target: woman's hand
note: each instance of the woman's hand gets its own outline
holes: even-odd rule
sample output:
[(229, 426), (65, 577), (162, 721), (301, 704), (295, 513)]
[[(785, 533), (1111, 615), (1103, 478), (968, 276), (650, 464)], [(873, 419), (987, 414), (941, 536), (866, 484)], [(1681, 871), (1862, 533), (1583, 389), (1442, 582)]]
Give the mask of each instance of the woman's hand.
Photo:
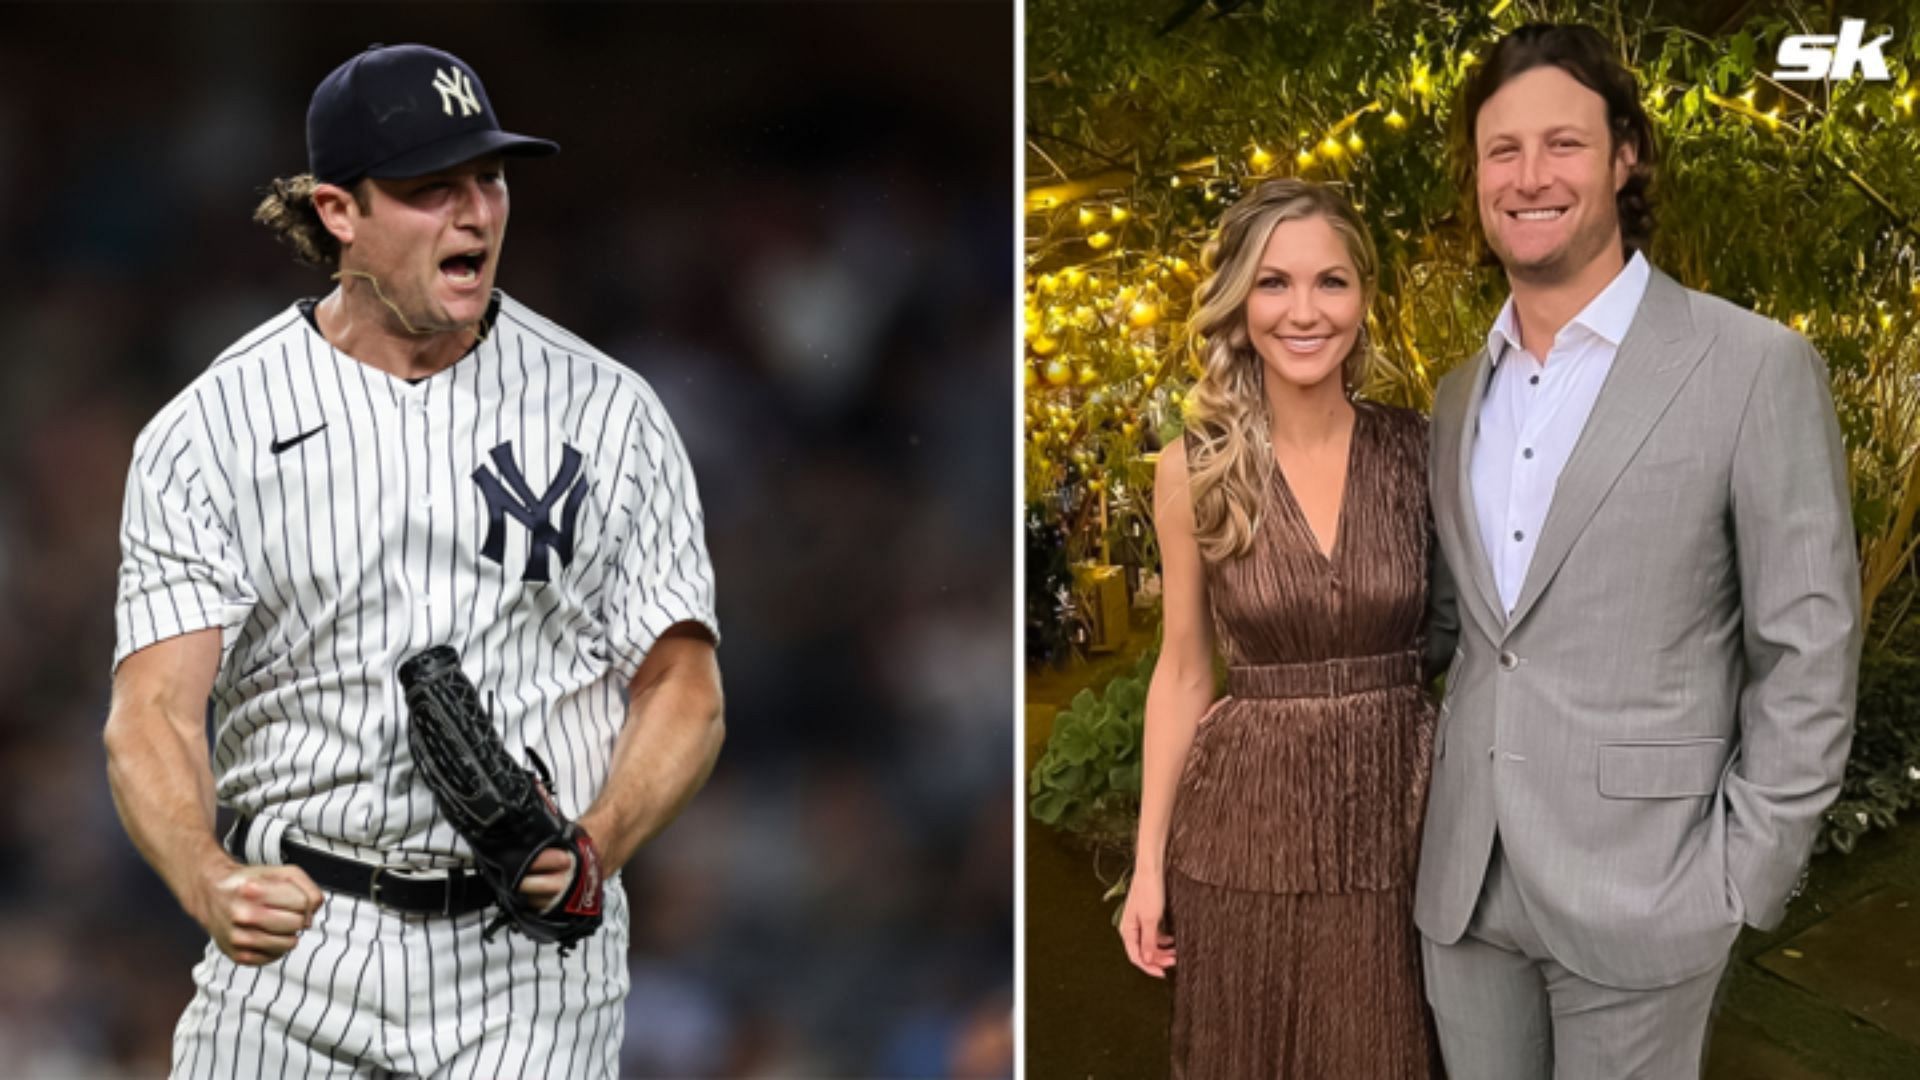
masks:
[(1142, 874), (1136, 871), (1129, 888), (1120, 923), (1119, 930), (1130, 961), (1144, 972), (1157, 978), (1164, 978), (1167, 970), (1176, 964), (1173, 937), (1163, 929), (1164, 907), (1164, 880), (1160, 874)]

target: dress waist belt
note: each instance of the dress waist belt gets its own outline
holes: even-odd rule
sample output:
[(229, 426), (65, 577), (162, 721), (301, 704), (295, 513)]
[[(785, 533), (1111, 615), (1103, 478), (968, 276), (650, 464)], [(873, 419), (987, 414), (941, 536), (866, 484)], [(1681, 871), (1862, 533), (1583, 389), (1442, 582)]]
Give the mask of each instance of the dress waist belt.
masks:
[(1411, 650), (1406, 652), (1312, 662), (1229, 666), (1226, 692), (1237, 698), (1296, 698), (1339, 697), (1398, 686), (1417, 686), (1420, 680), (1421, 653)]

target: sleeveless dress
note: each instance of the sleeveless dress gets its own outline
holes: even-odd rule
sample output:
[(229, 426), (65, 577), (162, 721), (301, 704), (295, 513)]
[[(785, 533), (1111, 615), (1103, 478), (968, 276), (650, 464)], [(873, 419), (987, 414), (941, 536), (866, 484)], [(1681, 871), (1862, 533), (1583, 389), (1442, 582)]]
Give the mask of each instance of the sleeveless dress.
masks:
[(1228, 661), (1228, 691), (1197, 728), (1174, 800), (1167, 851), (1168, 920), (1175, 942), (1172, 1075), (1183, 1080), (1286, 1078), (1392, 1080), (1441, 1076), (1424, 1000), (1412, 901), (1418, 837), (1430, 772), (1435, 713), (1420, 683), (1429, 545), (1426, 418), (1414, 411), (1357, 401), (1346, 486), (1332, 557), (1325, 557), (1276, 467), (1253, 548), (1244, 557), (1206, 565), (1207, 591), (1218, 644)]

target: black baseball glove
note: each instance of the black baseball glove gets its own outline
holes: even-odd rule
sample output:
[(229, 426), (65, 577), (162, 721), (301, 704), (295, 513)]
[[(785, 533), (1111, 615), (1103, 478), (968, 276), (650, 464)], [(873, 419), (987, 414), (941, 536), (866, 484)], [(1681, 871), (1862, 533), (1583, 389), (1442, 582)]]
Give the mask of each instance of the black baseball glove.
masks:
[[(483, 935), (489, 940), (504, 926), (516, 929), (535, 941), (560, 944), (562, 955), (601, 926), (602, 917), (602, 879), (599, 855), (589, 835), (560, 813), (551, 797), (551, 775), (529, 746), (527, 755), (539, 771), (539, 777), (510, 758), (474, 686), (461, 669), (458, 654), (449, 646), (438, 646), (410, 658), (398, 670), (410, 716), (409, 742), (415, 762), (443, 814), (472, 847), (478, 872), (494, 893), (501, 911)], [(575, 874), (559, 900), (542, 912), (517, 891), (537, 854), (551, 846), (575, 855)]]

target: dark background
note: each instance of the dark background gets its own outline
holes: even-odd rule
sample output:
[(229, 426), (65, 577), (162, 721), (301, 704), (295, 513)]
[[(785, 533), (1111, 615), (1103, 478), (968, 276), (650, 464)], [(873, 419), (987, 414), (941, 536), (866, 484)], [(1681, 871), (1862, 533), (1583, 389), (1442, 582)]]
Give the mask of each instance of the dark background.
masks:
[(625, 1062), (631, 1075), (925, 1075), (1010, 1072), (1012, 953), (1012, 573), (1009, 379), (1012, 5), (835, 5), (179, 5), (16, 7), (0, 16), (0, 734), (0, 1062), (24, 1075), (160, 1074), (204, 937), (127, 842), (107, 792), (100, 735), (108, 701), (119, 507), (133, 437), (148, 418), (228, 344), (291, 301), (328, 290), (248, 218), (267, 178), (304, 171), (304, 106), (320, 77), (371, 42), (424, 41), (474, 65), (507, 129), (558, 139), (561, 157), (516, 166), (500, 286), (646, 376), (678, 423), (700, 481), (717, 578), (730, 737), (716, 773), (683, 818), (628, 868), (635, 929)]

